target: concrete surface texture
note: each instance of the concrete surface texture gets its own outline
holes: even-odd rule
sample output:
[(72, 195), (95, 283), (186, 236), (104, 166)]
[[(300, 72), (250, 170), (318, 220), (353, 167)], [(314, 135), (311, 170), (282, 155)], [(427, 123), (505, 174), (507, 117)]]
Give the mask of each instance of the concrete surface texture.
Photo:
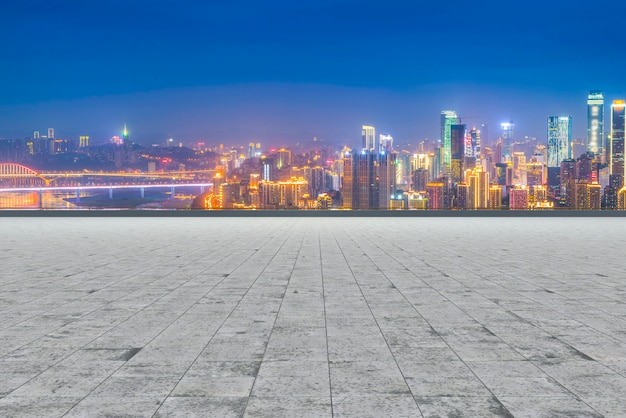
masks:
[(346, 417), (449, 417), (626, 416), (626, 220), (622, 218), (212, 218), (0, 218), (0, 417), (155, 416)]

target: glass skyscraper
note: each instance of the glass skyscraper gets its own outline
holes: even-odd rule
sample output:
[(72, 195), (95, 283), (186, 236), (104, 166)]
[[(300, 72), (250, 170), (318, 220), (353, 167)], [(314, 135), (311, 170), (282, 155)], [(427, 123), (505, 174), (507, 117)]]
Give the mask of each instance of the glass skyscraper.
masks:
[(441, 139), (443, 143), (443, 174), (448, 175), (450, 174), (450, 167), (452, 155), (451, 128), (452, 125), (455, 125), (460, 123), (455, 111), (446, 111), (441, 111)]
[(570, 150), (572, 138), (572, 120), (571, 116), (548, 116), (547, 143), (547, 147), (548, 167), (559, 167), (562, 161), (571, 157), (571, 152)]
[(605, 145), (604, 126), (604, 99), (601, 91), (593, 90), (588, 95), (587, 104), (588, 108), (587, 119), (587, 150), (595, 155), (603, 155)]

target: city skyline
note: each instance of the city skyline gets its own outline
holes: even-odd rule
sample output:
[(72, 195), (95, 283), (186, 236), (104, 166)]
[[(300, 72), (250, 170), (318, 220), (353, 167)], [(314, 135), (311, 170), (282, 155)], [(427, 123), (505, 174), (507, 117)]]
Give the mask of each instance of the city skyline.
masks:
[(626, 6), (601, 1), (593, 6), (601, 13), (599, 28), (587, 29), (589, 16), (586, 6), (563, 2), (526, 2), (523, 8), (506, 9), (493, 0), (469, 4), (455, 0), (443, 7), (406, 1), (376, 2), (326, 1), (309, 4), (240, 2), (236, 4), (192, 1), (176, 6), (171, 1), (126, 3), (115, 1), (100, 3), (67, 0), (53, 3), (31, 0), (3, 6), (0, 22), (13, 39), (5, 44), (5, 63), (0, 74), (5, 81), (0, 88), (0, 138), (21, 138), (27, 133), (53, 126), (62, 137), (109, 137), (118, 133), (122, 123), (128, 123), (134, 139), (145, 145), (170, 136), (184, 141), (205, 140), (228, 144), (253, 140), (277, 145), (315, 138), (341, 143), (359, 143), (353, 127), (369, 123), (403, 143), (438, 138), (437, 114), (443, 109), (454, 109), (469, 127), (476, 121), (493, 128), (513, 119), (518, 134), (544, 138), (546, 115), (573, 115), (573, 139), (587, 138), (586, 109), (581, 99), (594, 89), (603, 90), (607, 103), (626, 96), (626, 88), (621, 73), (602, 66), (609, 57), (614, 68), (621, 67), (619, 19)]
[[(12, 128), (20, 123), (10, 122), (0, 127), (0, 139), (12, 139), (35, 138), (45, 135), (51, 128), (57, 138), (77, 140), (85, 135), (99, 142), (107, 141), (116, 136), (121, 137), (131, 135), (133, 141), (145, 146), (161, 144), (169, 139), (174, 139), (174, 143), (190, 147), (196, 146), (198, 142), (216, 144), (223, 144), (227, 146), (239, 146), (250, 141), (261, 142), (272, 148), (277, 148), (305, 143), (315, 138), (330, 144), (357, 147), (361, 145), (362, 140), (355, 131), (355, 127), (367, 123), (362, 121), (352, 121), (356, 124), (344, 127), (351, 132), (336, 137), (313, 134), (317, 132), (324, 132), (324, 128), (310, 130), (311, 136), (305, 136), (306, 125), (297, 131), (286, 131), (282, 134), (265, 136), (261, 135), (245, 135), (233, 137), (226, 140), (221, 136), (214, 137), (201, 132), (177, 135), (171, 132), (182, 132), (181, 128), (157, 133), (149, 127), (147, 131), (141, 129), (142, 124), (132, 125), (125, 121), (113, 120), (107, 128), (99, 131), (95, 129), (80, 129), (75, 127), (84, 125), (84, 120), (78, 118), (60, 129), (58, 123), (52, 123), (52, 127), (40, 124), (27, 131)], [(554, 116), (555, 112), (541, 116), (541, 121), (533, 119), (531, 124), (537, 132), (528, 134), (529, 125), (521, 125), (515, 117), (499, 119), (468, 116), (466, 112), (459, 112), (455, 110), (439, 110), (431, 109), (427, 126), (434, 134), (427, 136), (416, 136), (396, 135), (403, 130), (387, 125), (367, 122), (368, 126), (384, 126), (379, 131), (396, 138), (397, 144), (410, 144), (414, 146), (424, 141), (435, 141), (446, 142), (445, 132), (442, 128), (440, 119), (445, 111), (454, 114), (454, 120), (468, 126), (468, 129), (486, 127), (487, 139), (491, 144), (501, 137), (504, 126), (510, 124), (516, 126), (511, 140), (522, 140), (526, 138), (533, 138), (548, 143), (550, 136), (546, 129), (545, 119)], [(567, 115), (570, 119), (570, 140), (586, 144), (593, 140), (590, 136), (590, 124), (594, 118), (590, 113), (590, 97), (596, 93), (602, 95), (603, 90), (589, 90), (585, 95), (581, 95), (574, 106), (578, 112), (564, 111), (561, 115)], [(606, 142), (611, 132), (600, 128), (598, 135)], [(623, 100), (604, 94), (605, 104)], [(608, 148), (602, 149), (600, 141), (597, 148), (601, 151), (608, 152)], [(49, 119), (64, 120), (66, 116), (60, 116)], [(415, 131), (426, 131), (418, 126)], [(12, 136), (2, 132), (15, 132)], [(485, 120), (491, 120), (493, 124), (487, 124)], [(333, 115), (339, 120), (341, 115)], [(585, 106), (584, 97), (588, 98)], [(608, 111), (604, 118), (609, 117)], [(126, 125), (131, 125), (130, 131)], [(607, 110), (601, 109), (601, 113)]]

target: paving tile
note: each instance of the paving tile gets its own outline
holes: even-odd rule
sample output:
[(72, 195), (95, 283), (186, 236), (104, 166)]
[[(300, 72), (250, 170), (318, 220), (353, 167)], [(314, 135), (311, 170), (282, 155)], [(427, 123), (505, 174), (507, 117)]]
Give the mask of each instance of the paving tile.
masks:
[(179, 397), (171, 396), (166, 399), (153, 417), (179, 417), (184, 418), (192, 416), (195, 417), (204, 417), (208, 418), (220, 416), (225, 418), (234, 417), (241, 417), (248, 401), (248, 398), (226, 397)]
[(381, 417), (385, 416), (390, 417), (415, 417), (421, 415), (415, 401), (411, 396), (388, 394), (381, 394), (361, 395), (355, 394), (353, 395), (339, 395), (333, 397), (333, 416), (342, 417)]
[(520, 396), (518, 397), (499, 397), (500, 402), (516, 417), (524, 417), (531, 418), (540, 417), (544, 418), (557, 417), (567, 418), (572, 417), (580, 417), (599, 418), (605, 416), (584, 402), (573, 397), (556, 397), (558, 398), (544, 397)]
[(265, 417), (269, 418), (280, 417), (292, 417), (313, 418), (328, 417), (332, 416), (331, 409), (331, 402), (328, 396), (316, 397), (295, 397), (286, 395), (278, 397), (259, 397), (253, 396), (249, 399), (243, 417)]
[(90, 396), (82, 400), (77, 404), (64, 416), (69, 418), (90, 417), (106, 418), (111, 417), (151, 417), (157, 410), (160, 406), (164, 398), (156, 397), (117, 397), (119, 396), (105, 397), (100, 396), (94, 397)]
[(512, 418), (513, 416), (503, 404), (496, 398), (492, 396), (472, 397), (456, 397), (447, 396), (443, 397), (416, 397), (417, 403), (422, 414), (425, 418), (432, 417), (463, 417), (471, 418), (494, 417), (502, 418), (507, 417)]
[[(75, 218), (0, 218), (0, 262), (4, 268), (0, 283), (0, 416), (8, 416), (268, 416), (428, 416), (539, 416), (622, 416), (626, 408), (626, 280), (621, 262), (626, 225), (621, 218), (410, 218)], [(562, 242), (591, 242), (601, 236), (605, 246), (562, 246)]]
[(62, 416), (81, 400), (79, 397), (59, 397), (51, 396), (31, 397), (23, 397), (10, 395), (0, 399), (0, 416), (6, 417), (19, 418), (23, 417), (28, 418), (58, 416)]

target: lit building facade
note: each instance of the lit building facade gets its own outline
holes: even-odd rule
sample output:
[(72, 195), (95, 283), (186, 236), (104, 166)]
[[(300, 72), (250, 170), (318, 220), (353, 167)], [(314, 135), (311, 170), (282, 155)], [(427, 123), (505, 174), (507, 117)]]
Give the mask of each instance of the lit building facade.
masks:
[(572, 137), (572, 120), (571, 116), (548, 116), (547, 141), (547, 147), (548, 167), (560, 167), (562, 161), (568, 158), (571, 158), (570, 146)]
[(468, 142), (466, 148), (466, 156), (475, 158), (479, 158), (481, 154), (481, 131), (474, 127), (469, 131), (468, 138)]
[(342, 191), (343, 199), (343, 207), (347, 209), (389, 209), (390, 201), (396, 190), (396, 153), (377, 152), (362, 150), (361, 152), (355, 152), (344, 157), (344, 179)]
[(577, 183), (575, 186), (575, 209), (582, 210), (599, 210), (601, 207), (601, 197), (602, 193), (600, 184), (596, 183)]
[(467, 209), (489, 209), (489, 173), (479, 166), (468, 172), (467, 179), (466, 181), (469, 187), (468, 192)]
[(444, 181), (428, 182), (426, 188), (426, 193), (428, 200), (428, 209), (436, 210), (440, 210), (447, 209), (445, 200), (445, 189), (446, 185)]
[(443, 157), (441, 171), (444, 175), (449, 175), (452, 155), (451, 132), (451, 126), (460, 123), (455, 111), (448, 111), (441, 111), (441, 139), (443, 147)]
[(509, 122), (501, 123), (501, 141), (502, 145), (501, 152), (501, 162), (507, 162), (511, 160), (511, 150), (514, 139), (514, 125), (513, 121)]
[(524, 186), (520, 186), (512, 189), (509, 194), (510, 198), (509, 208), (512, 210), (527, 210), (529, 207), (529, 189)]
[(603, 155), (605, 138), (604, 133), (604, 98), (601, 91), (594, 90), (588, 94), (587, 105), (587, 151), (595, 155)]
[(464, 170), (463, 162), (465, 155), (466, 129), (466, 125), (460, 124), (454, 124), (450, 126), (451, 153), (450, 168), (450, 177), (453, 184), (463, 181), (462, 177)]
[(488, 209), (495, 210), (500, 210), (502, 207), (502, 187), (499, 185), (491, 185), (489, 188), (489, 192)]
[(572, 159), (566, 159), (561, 162), (560, 171), (560, 194), (561, 206), (568, 208), (574, 208), (575, 204), (576, 182), (576, 161)]
[(625, 126), (625, 115), (626, 105), (624, 100), (614, 100), (611, 107), (611, 126), (610, 149), (610, 160), (609, 162), (611, 175), (620, 175), (623, 180), (624, 172), (624, 148)]
[(362, 128), (362, 147), (364, 150), (371, 151), (375, 150), (376, 146), (376, 140), (375, 127), (371, 126), (363, 125)]
[(259, 182), (259, 205), (261, 209), (293, 209), (303, 207), (303, 200), (308, 194), (308, 183), (302, 178), (293, 178), (289, 181), (274, 182), (262, 181)]

